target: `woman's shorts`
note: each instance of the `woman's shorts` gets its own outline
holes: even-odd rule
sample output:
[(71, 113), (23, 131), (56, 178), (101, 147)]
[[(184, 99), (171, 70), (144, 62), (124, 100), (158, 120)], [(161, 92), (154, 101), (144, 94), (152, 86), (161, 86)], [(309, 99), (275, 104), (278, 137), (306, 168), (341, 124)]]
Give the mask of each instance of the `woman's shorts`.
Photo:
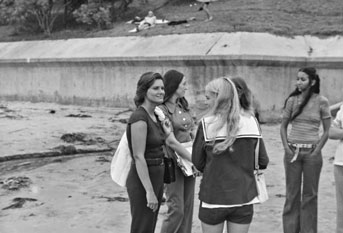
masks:
[(200, 204), (199, 215), (199, 219), (203, 222), (210, 225), (216, 225), (226, 221), (239, 224), (250, 224), (252, 221), (254, 209), (253, 211), (253, 205), (246, 205), (238, 207), (224, 208), (203, 208)]

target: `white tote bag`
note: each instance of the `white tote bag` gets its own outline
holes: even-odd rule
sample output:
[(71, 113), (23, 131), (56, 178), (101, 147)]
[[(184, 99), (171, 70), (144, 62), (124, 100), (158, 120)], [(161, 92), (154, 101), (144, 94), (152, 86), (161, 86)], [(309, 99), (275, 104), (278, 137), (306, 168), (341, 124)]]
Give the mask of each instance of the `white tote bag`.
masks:
[(121, 138), (121, 139), (112, 159), (111, 166), (111, 177), (114, 182), (123, 187), (126, 187), (126, 182), (131, 165), (132, 161), (132, 159), (128, 144), (126, 133), (126, 130), (125, 132)]
[(259, 149), (260, 139), (258, 139), (257, 145), (255, 151), (255, 169), (254, 174), (257, 187), (258, 194), (257, 199), (257, 203), (262, 203), (268, 200), (269, 198), (266, 185), (265, 178), (263, 172), (259, 170), (258, 160), (259, 156)]

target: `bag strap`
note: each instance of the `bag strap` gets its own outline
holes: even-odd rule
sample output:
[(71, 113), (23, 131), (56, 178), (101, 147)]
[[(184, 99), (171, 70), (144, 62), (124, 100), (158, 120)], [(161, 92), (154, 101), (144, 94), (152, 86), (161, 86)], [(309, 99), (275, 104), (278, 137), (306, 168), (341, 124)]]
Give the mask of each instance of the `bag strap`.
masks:
[(261, 139), (257, 138), (257, 142), (255, 150), (255, 170), (259, 170), (259, 164), (258, 162), (259, 158), (259, 154), (260, 140)]

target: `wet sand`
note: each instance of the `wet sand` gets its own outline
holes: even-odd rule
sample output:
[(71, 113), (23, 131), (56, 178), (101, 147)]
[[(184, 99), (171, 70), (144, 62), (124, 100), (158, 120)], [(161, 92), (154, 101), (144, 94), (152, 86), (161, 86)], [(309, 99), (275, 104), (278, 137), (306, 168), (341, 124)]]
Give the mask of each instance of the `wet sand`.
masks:
[[(112, 156), (110, 152), (84, 154), (47, 158), (16, 160), (0, 163), (0, 181), (2, 182), (10, 177), (28, 177), (31, 182), (28, 186), (15, 190), (0, 189), (0, 233), (7, 233), (23, 232), (28, 233), (58, 233), (62, 232), (75, 233), (107, 233), (111, 232), (120, 233), (129, 232), (130, 218), (129, 204), (125, 188), (117, 186), (110, 178), (110, 161)], [(66, 119), (66, 113), (62, 113), (61, 106), (45, 104), (29, 104), (17, 103), (18, 113), (23, 118), (13, 119), (1, 118), (0, 143), (6, 147), (1, 146), (1, 155), (8, 155), (17, 153), (45, 151), (65, 143), (61, 141), (60, 134), (68, 132), (84, 132), (95, 137), (101, 136), (107, 143), (91, 145), (92, 148), (101, 148), (105, 146), (115, 146), (125, 127), (119, 120), (128, 116), (127, 111), (123, 116), (115, 114), (124, 109), (105, 109), (85, 108), (68, 106), (68, 113), (82, 113), (92, 115), (90, 119)], [(250, 233), (275, 233), (282, 232), (281, 215), (284, 201), (285, 187), (283, 161), (283, 151), (279, 133), (279, 124), (267, 125), (262, 125), (263, 135), (270, 158), (270, 164), (265, 174), (270, 198), (266, 203), (255, 205), (255, 214), (250, 229)], [(337, 142), (329, 140), (323, 151), (324, 160), (320, 183), (319, 200), (319, 217), (318, 228), (320, 233), (334, 232), (335, 226), (335, 196), (332, 159)], [(201, 232), (200, 222), (197, 217), (199, 205), (198, 193), (201, 176), (196, 181), (195, 204), (193, 223), (193, 233)], [(13, 198), (31, 198), (24, 203), (21, 208), (15, 208), (3, 209), (13, 204)], [(162, 205), (159, 216), (156, 232), (160, 230), (162, 220), (166, 212), (166, 206)], [(45, 113), (53, 106), (61, 113), (53, 115)], [(8, 109), (15, 109), (14, 104), (8, 104)], [(80, 144), (76, 147), (84, 148), (88, 146)], [(118, 119), (113, 122), (113, 115)]]

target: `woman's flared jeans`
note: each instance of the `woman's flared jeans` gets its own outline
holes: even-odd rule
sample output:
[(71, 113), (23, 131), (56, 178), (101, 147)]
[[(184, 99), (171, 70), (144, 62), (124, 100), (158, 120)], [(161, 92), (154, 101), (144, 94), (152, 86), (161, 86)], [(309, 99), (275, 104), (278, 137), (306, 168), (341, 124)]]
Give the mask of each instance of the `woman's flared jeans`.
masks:
[(194, 196), (195, 182), (196, 178), (192, 177), (185, 177), (180, 168), (176, 166), (176, 181), (170, 184), (166, 185), (165, 191), (166, 197), (166, 203), (168, 207), (168, 211), (164, 220), (162, 224), (161, 233), (192, 233), (193, 213)]
[(323, 161), (321, 154), (314, 156), (310, 156), (313, 149), (301, 148), (297, 159), (293, 162), (291, 162), (292, 156), (285, 155), (284, 160), (286, 183), (286, 199), (283, 212), (283, 225), (284, 233), (317, 233), (318, 191), (319, 179)]

